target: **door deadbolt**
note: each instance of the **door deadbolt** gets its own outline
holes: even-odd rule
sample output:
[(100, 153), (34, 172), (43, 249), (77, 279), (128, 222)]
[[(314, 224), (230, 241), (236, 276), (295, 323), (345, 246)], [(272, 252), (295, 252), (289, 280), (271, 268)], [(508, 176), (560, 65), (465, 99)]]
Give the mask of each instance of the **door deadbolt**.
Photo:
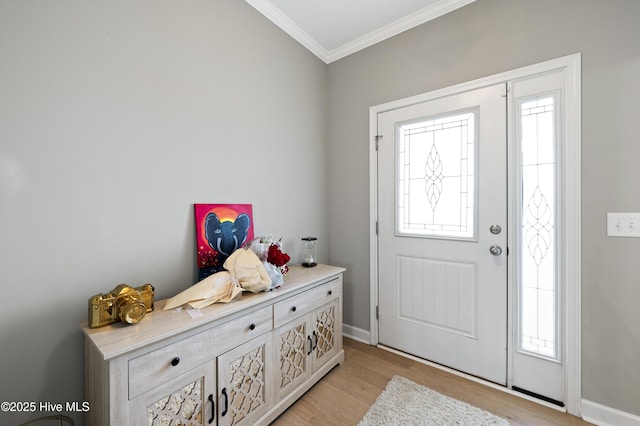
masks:
[(492, 234), (496, 234), (496, 235), (501, 233), (501, 229), (502, 230), (500, 226), (496, 224), (494, 224), (490, 226), (490, 231)]

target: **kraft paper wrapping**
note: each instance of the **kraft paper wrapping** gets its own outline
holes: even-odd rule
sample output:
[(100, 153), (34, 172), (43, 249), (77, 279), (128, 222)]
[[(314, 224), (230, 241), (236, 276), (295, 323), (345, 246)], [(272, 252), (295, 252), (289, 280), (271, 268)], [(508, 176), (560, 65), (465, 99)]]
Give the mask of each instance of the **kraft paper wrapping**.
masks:
[(241, 293), (241, 289), (237, 283), (233, 279), (230, 273), (226, 271), (222, 271), (209, 276), (182, 292), (168, 300), (164, 307), (164, 310), (172, 309), (187, 304), (194, 308), (201, 308), (213, 303), (220, 302), (226, 303), (232, 301)]
[(238, 249), (231, 254), (224, 263), (224, 268), (230, 272), (238, 281), (243, 290), (257, 293), (263, 291), (269, 290), (271, 286), (271, 279), (260, 259), (251, 249)]
[(270, 289), (271, 281), (261, 261), (252, 250), (238, 249), (226, 260), (223, 266), (227, 270), (213, 274), (168, 300), (164, 306), (164, 310), (172, 309), (186, 304), (195, 309), (200, 309), (215, 303), (227, 303), (239, 298), (243, 290), (256, 293)]

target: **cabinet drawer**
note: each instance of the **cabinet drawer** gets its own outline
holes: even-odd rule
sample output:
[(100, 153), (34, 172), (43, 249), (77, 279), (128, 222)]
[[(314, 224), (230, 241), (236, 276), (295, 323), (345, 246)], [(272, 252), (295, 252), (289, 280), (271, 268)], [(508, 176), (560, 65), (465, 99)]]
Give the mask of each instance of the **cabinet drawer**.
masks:
[(330, 301), (339, 297), (341, 292), (341, 279), (335, 279), (320, 286), (274, 304), (274, 327), (277, 328), (286, 323), (308, 313), (316, 307), (320, 306)]
[(242, 344), (260, 335), (273, 330), (273, 319), (272, 306), (268, 306), (223, 324), (219, 328), (221, 334), (215, 343), (218, 354), (225, 352)]
[(150, 352), (129, 360), (128, 365), (129, 391), (129, 400), (209, 360), (213, 359), (219, 354), (266, 332), (272, 331), (272, 310), (270, 306), (250, 313), (193, 336), (165, 346)]

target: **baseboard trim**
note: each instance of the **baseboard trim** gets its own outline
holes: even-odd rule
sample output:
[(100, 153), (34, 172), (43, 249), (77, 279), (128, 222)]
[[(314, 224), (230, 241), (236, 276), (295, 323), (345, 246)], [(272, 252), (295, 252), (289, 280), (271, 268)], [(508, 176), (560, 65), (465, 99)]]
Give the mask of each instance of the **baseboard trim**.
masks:
[(601, 426), (640, 426), (640, 416), (629, 413), (616, 409), (588, 400), (582, 399), (582, 416), (585, 421)]
[(371, 344), (370, 335), (370, 331), (362, 329), (343, 323), (343, 335), (359, 342), (367, 344)]

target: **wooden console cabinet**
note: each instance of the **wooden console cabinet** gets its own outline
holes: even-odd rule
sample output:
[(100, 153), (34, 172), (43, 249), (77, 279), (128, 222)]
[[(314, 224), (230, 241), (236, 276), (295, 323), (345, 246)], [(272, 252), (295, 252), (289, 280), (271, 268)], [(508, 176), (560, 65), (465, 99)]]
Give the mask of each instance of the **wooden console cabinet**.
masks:
[(85, 390), (90, 409), (86, 417), (86, 425), (163, 425), (172, 424), (197, 425), (244, 425), (267, 424), (272, 421), (335, 366), (345, 360), (342, 345), (342, 268), (324, 265), (311, 268), (292, 266), (283, 286), (276, 290), (256, 294), (244, 293), (240, 300), (226, 304), (215, 304), (201, 310), (202, 316), (193, 318), (184, 310), (163, 311), (164, 300), (156, 302), (155, 310), (136, 325), (117, 323), (94, 330), (82, 325), (85, 336)]

